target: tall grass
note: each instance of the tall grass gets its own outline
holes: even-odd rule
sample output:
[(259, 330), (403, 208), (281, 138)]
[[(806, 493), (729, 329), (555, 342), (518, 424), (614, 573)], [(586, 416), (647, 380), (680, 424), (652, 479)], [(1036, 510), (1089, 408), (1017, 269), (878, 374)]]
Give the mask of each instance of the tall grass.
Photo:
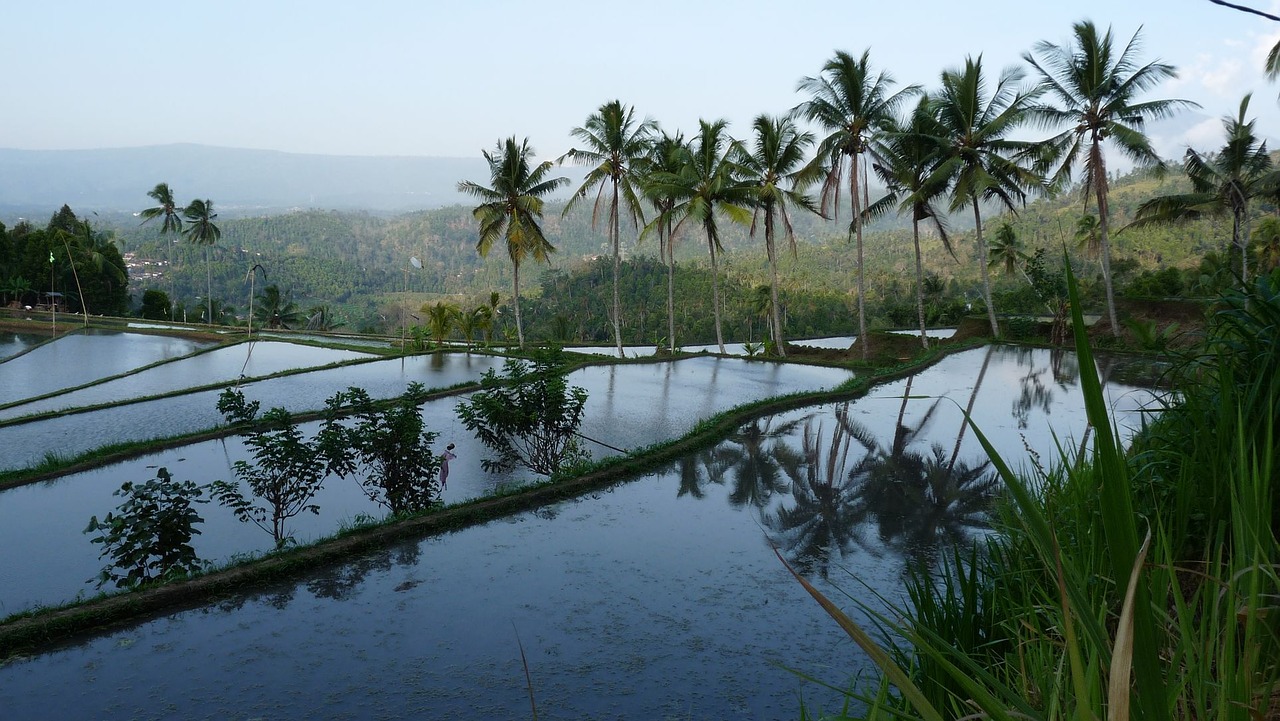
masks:
[(1062, 454), (1056, 467), (1027, 479), (1014, 474), (977, 427), (975, 431), (1008, 489), (1010, 501), (1001, 514), (1002, 533), (969, 552), (957, 552), (939, 575), (917, 570), (907, 578), (909, 605), (877, 617), (881, 634), (868, 633), (806, 583), (806, 588), (872, 657), (891, 685), (849, 691), (866, 705), (865, 718), (982, 719), (1237, 719), (1253, 721), (1280, 717), (1280, 565), (1277, 541), (1276, 414), (1280, 407), (1280, 275), (1224, 300), (1204, 353), (1189, 360), (1179, 381), (1182, 402), (1149, 427), (1131, 452), (1124, 451), (1112, 427), (1082, 323), (1074, 280), (1070, 285), (1082, 390), (1094, 440), (1080, 458)]

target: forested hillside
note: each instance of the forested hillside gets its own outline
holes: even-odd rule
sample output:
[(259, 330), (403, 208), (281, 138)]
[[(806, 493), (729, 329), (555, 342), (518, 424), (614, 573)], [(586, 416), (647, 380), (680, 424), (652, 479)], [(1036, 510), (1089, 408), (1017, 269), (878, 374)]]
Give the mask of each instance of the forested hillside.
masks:
[[(362, 212), (310, 211), (223, 220), (207, 269), (202, 248), (137, 217), (93, 214), (87, 220), (95, 232), (112, 234), (119, 249), (131, 259), (129, 292), (136, 310), (146, 289), (164, 291), (196, 320), (205, 301), (206, 271), (210, 274), (217, 306), (242, 318), (249, 303), (249, 269), (261, 267), (254, 286), (275, 285), (303, 310), (324, 306), (349, 329), (393, 332), (402, 325), (425, 325), (421, 305), (443, 300), (466, 310), (486, 302), (493, 291), (509, 304), (512, 266), (502, 247), (481, 259), (476, 250), (477, 227), (469, 206), (455, 206), (388, 217)], [(610, 276), (603, 261), (609, 248), (603, 227), (592, 228), (592, 207), (586, 202), (562, 217), (563, 204), (551, 203), (545, 210), (544, 230), (557, 249), (548, 266), (527, 262), (521, 270), (532, 337), (607, 342)], [(832, 221), (804, 212), (793, 217), (797, 253), (780, 253), (780, 290), (788, 337), (854, 333), (853, 256), (846, 216)], [(1206, 255), (1215, 259), (1230, 241), (1229, 220), (1203, 220), (1180, 226), (1158, 226), (1114, 234), (1117, 282), (1122, 289), (1162, 269), (1177, 268), (1179, 291), (1190, 288)], [(1008, 219), (1023, 258), (1042, 247), (1055, 264), (1066, 247), (1087, 290), (1095, 290), (1098, 271), (1079, 223), (1086, 210), (1079, 192), (1034, 200), (1016, 214), (987, 219), (988, 238)], [(913, 324), (913, 254), (908, 225), (895, 217), (867, 229), (868, 308), (873, 327), (904, 327)], [(726, 335), (739, 340), (763, 338), (762, 289), (770, 280), (761, 238), (746, 226), (722, 222)], [(956, 256), (948, 255), (936, 233), (926, 233), (923, 244), (930, 323), (950, 323), (980, 301), (978, 267), (972, 256), (972, 227), (965, 215), (948, 223)], [(637, 242), (635, 228), (622, 230), (624, 330), (631, 342), (650, 343), (666, 336), (665, 267), (658, 261), (656, 235)], [(706, 241), (699, 228), (680, 227), (677, 238), (676, 304), (681, 344), (713, 341)], [(1111, 194), (1114, 229), (1126, 225), (1139, 204), (1153, 196), (1186, 190), (1187, 182), (1180, 173), (1141, 172), (1118, 178)], [(1036, 311), (1025, 273), (1006, 275), (995, 267), (993, 280), (1007, 311)], [(1256, 215), (1273, 213), (1271, 206), (1261, 206)]]

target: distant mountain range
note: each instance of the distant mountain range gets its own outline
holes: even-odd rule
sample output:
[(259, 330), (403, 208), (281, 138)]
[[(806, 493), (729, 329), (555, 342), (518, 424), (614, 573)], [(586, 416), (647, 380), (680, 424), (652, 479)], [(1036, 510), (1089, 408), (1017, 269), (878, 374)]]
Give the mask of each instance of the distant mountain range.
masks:
[[(488, 184), (488, 168), (483, 158), (333, 156), (186, 144), (130, 148), (75, 150), (21, 150), (0, 148), (0, 210), (15, 211), (33, 209), (46, 213), (68, 203), (75, 211), (137, 211), (152, 204), (146, 193), (160, 182), (167, 182), (181, 204), (198, 197), (212, 199), (220, 213), (237, 214), (296, 208), (310, 208), (396, 212), (419, 210), (472, 201), (456, 191), (457, 182), (466, 179)], [(583, 176), (580, 168), (565, 167), (564, 174), (578, 180)]]

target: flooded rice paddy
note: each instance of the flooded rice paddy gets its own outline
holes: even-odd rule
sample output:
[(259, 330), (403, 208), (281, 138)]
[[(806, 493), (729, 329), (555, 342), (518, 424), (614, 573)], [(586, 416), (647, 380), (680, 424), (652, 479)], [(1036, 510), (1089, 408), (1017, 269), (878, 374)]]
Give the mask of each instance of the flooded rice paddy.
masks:
[[(994, 493), (980, 447), (959, 421), (966, 407), (1012, 465), (1054, 457), (1058, 439), (1071, 448), (1086, 432), (1073, 353), (992, 346), (954, 355), (912, 377), (878, 387), (859, 400), (803, 409), (747, 422), (723, 442), (611, 489), (441, 536), (398, 545), (288, 583), (136, 624), (0, 668), (0, 701), (10, 718), (362, 718), (531, 717), (520, 648), (526, 656), (539, 719), (797, 717), (802, 696), (809, 709), (836, 710), (839, 696), (783, 667), (841, 686), (866, 669), (864, 658), (789, 576), (772, 549), (853, 610), (838, 588), (874, 604), (872, 593), (900, 601), (900, 574), (908, 560), (931, 563), (946, 545), (985, 532), (980, 501)], [(650, 375), (636, 378), (603, 367), (573, 379), (593, 393), (584, 434), (646, 442), (644, 416), (669, 419), (652, 433), (671, 433), (701, 414), (700, 403), (741, 403), (737, 388), (776, 389), (796, 365), (764, 373), (773, 364), (689, 365), (681, 361), (637, 367)], [(479, 471), (480, 448), (427, 406), (428, 424), (461, 447), (450, 476), (449, 501), (482, 494), (496, 482)], [(51, 493), (68, 484), (68, 496), (26, 515), (85, 517), (84, 494), (115, 481), (72, 477), (21, 491)], [(1138, 381), (1107, 383), (1108, 398), (1119, 425), (1129, 433), (1140, 424), (1153, 395)], [(1122, 364), (1103, 359), (1103, 377), (1128, 377)], [(688, 383), (714, 379), (719, 392), (694, 393)], [(175, 467), (195, 470), (195, 446)], [(0, 493), (0, 510), (17, 497)]]

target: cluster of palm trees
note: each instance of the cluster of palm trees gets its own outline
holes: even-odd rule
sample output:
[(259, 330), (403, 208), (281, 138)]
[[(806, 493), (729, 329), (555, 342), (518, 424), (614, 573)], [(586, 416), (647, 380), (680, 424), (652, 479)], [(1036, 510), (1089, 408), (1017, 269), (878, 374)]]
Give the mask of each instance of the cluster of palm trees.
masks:
[[(170, 233), (184, 236), (191, 244), (204, 247), (207, 280), (207, 322), (214, 323), (214, 315), (210, 258), (210, 249), (221, 238), (221, 230), (214, 222), (217, 217), (212, 200), (197, 198), (184, 207), (179, 207), (168, 184), (162, 181), (146, 194), (158, 204), (140, 212), (144, 224), (155, 218), (161, 218), (161, 236)], [(170, 271), (171, 287), (170, 295), (172, 298), (172, 271)], [(172, 251), (168, 262), (172, 269)]]
[[(703, 121), (692, 139), (663, 132), (653, 120), (637, 120), (634, 109), (616, 100), (603, 105), (570, 134), (584, 144), (558, 159), (592, 166), (565, 211), (595, 190), (593, 222), (605, 221), (614, 261), (613, 329), (618, 352), (623, 352), (617, 280), (621, 254), (620, 229), (624, 214), (641, 239), (656, 232), (669, 274), (669, 299), (674, 270), (673, 239), (686, 224), (702, 230), (716, 277), (720, 220), (750, 224), (753, 236), (761, 225), (772, 276), (770, 292), (772, 347), (785, 354), (778, 300), (777, 233), (794, 244), (790, 215), (798, 210), (839, 218), (842, 192), (848, 194), (850, 240), (857, 244), (858, 333), (867, 351), (863, 241), (863, 223), (892, 212), (908, 214), (913, 224), (918, 315), (925, 348), (922, 258), (919, 225), (928, 221), (954, 256), (946, 217), (970, 208), (974, 217), (976, 252), (992, 335), (1000, 335), (991, 293), (982, 212), (993, 206), (1013, 212), (1032, 194), (1063, 190), (1077, 177), (1087, 203), (1097, 203), (1097, 232), (1111, 328), (1118, 329), (1111, 279), (1106, 144), (1138, 165), (1161, 164), (1143, 129), (1145, 123), (1195, 105), (1185, 100), (1149, 100), (1141, 96), (1176, 73), (1167, 63), (1138, 61), (1138, 33), (1121, 48), (1111, 34), (1086, 21), (1075, 24), (1068, 44), (1039, 43), (1023, 58), (1036, 75), (1030, 83), (1023, 68), (1007, 68), (992, 82), (980, 55), (941, 73), (938, 90), (926, 91), (916, 84), (898, 88), (888, 73), (874, 69), (869, 56), (837, 52), (817, 76), (801, 79), (797, 89), (810, 96), (783, 117), (757, 116), (747, 142), (729, 137), (725, 120)], [(464, 180), (458, 188), (483, 201), (473, 212), (481, 224), (478, 248), (482, 256), (501, 237), (515, 266), (516, 322), (520, 339), (518, 267), (527, 256), (541, 262), (555, 249), (539, 227), (543, 198), (569, 182), (553, 176), (550, 160), (534, 166), (530, 145), (511, 137), (484, 154), (491, 168), (491, 186)], [(1037, 142), (1015, 138), (1030, 125), (1057, 133)], [(723, 350), (718, 282), (712, 283), (717, 342)], [(872, 203), (868, 180), (872, 172), (885, 189)], [(797, 124), (805, 120), (825, 134), (820, 139)], [(675, 348), (675, 328), (670, 326), (667, 342)]]
[[(425, 329), (432, 339), (438, 351), (442, 348), (445, 340), (455, 328), (460, 333), (468, 347), (478, 335), (488, 342), (492, 342), (492, 335), (499, 312), (500, 293), (492, 292), (487, 303), (483, 303), (468, 311), (446, 301), (424, 304), (421, 309), (426, 321)], [(421, 331), (419, 327), (414, 327), (415, 339)]]

